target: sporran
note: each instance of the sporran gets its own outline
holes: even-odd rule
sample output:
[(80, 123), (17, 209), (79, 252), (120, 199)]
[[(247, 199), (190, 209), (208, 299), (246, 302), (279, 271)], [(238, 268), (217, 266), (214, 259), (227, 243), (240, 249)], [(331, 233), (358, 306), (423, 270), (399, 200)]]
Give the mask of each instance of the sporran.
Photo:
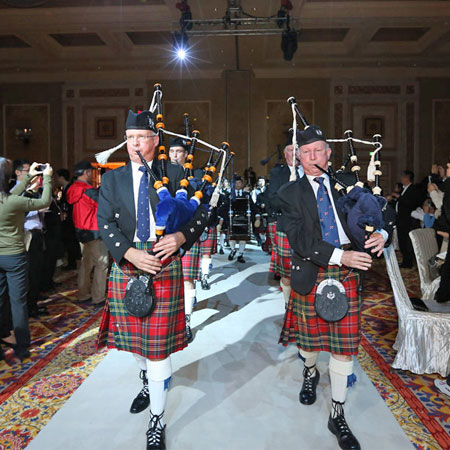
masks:
[(324, 320), (330, 322), (335, 322), (341, 320), (347, 313), (349, 308), (348, 303), (348, 298), (343, 285), (340, 281), (329, 278), (322, 281), (317, 287), (315, 295), (315, 310), (318, 316)]
[(152, 278), (146, 275), (140, 275), (137, 277), (131, 277), (127, 283), (126, 292), (124, 300), (126, 309), (130, 315), (141, 318), (150, 315), (153, 311), (156, 305), (156, 299), (154, 294)]

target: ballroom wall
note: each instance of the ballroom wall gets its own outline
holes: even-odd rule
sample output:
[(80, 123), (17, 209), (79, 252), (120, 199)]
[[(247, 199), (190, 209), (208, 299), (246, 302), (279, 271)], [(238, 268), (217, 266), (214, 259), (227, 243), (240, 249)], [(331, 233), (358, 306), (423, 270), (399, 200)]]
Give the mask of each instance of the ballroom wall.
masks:
[[(146, 79), (130, 81), (77, 81), (63, 80), (57, 83), (0, 84), (0, 112), (2, 127), (0, 154), (12, 158), (25, 157), (32, 160), (49, 161), (57, 168), (65, 166), (71, 168), (78, 159), (93, 159), (95, 153), (122, 142), (123, 127), (128, 109), (143, 109), (150, 105), (155, 80), (163, 85), (166, 128), (175, 131), (183, 131), (183, 113), (190, 113), (192, 128), (200, 129), (201, 137), (217, 145), (226, 139), (236, 154), (235, 171), (242, 173), (245, 167), (252, 165), (258, 174), (266, 174), (277, 161), (277, 146), (284, 144), (287, 129), (292, 126), (292, 116), (286, 100), (291, 95), (295, 96), (304, 114), (311, 123), (320, 124), (328, 137), (340, 137), (347, 128), (353, 129), (355, 137), (369, 139), (376, 132), (383, 134), (383, 187), (388, 191), (397, 180), (402, 170), (407, 168), (415, 171), (418, 179), (426, 175), (432, 162), (444, 163), (449, 155), (450, 78), (394, 79), (377, 74), (377, 79), (325, 78), (278, 78), (256, 77), (252, 71), (224, 71), (219, 77), (207, 79), (153, 80), (150, 74)], [(25, 126), (33, 128), (28, 145), (16, 137), (15, 130)], [(333, 157), (336, 164), (340, 164), (347, 149), (341, 144), (335, 144)], [(369, 154), (367, 148), (359, 147), (362, 167), (367, 165)], [(125, 160), (126, 152), (122, 149), (112, 160)], [(271, 155), (268, 165), (261, 166), (260, 161)]]

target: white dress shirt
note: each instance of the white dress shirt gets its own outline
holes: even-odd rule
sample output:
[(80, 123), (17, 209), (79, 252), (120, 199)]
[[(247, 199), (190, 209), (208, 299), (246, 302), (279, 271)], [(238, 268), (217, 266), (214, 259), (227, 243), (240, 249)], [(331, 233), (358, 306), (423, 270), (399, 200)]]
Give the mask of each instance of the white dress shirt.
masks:
[[(142, 165), (132, 161), (131, 164), (132, 168), (133, 186), (133, 191), (136, 216), (137, 215), (138, 205), (138, 196), (140, 184), (142, 176), (149, 176), (145, 173), (140, 171), (139, 169)], [(148, 241), (156, 241), (156, 226), (152, 209), (149, 199), (150, 230), (150, 235)], [(142, 242), (137, 236), (137, 226), (134, 237), (133, 242)], [(149, 161), (149, 166), (152, 167), (153, 161)], [(149, 186), (151, 182), (149, 179)], [(137, 224), (137, 217), (136, 222)]]

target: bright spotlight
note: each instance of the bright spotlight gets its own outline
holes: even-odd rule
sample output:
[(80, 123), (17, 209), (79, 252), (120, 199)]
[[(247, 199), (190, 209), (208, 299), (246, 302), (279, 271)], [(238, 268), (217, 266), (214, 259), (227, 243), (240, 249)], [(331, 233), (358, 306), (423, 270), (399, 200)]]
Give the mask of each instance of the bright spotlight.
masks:
[(187, 54), (185, 50), (181, 48), (177, 50), (177, 56), (180, 60), (184, 60), (186, 58)]
[(187, 46), (188, 39), (187, 35), (183, 32), (182, 33), (174, 32), (173, 35), (173, 52), (176, 57), (179, 61), (184, 61), (187, 59), (188, 55), (188, 44)]

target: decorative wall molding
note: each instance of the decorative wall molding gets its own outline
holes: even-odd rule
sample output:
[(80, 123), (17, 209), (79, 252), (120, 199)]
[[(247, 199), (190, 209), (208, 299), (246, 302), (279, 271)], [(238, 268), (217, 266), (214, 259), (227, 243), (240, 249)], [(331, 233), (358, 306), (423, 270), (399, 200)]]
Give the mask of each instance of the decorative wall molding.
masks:
[(450, 155), (449, 145), (450, 139), (450, 129), (449, 125), (450, 111), (450, 98), (432, 99), (432, 163), (446, 164)]
[(114, 97), (112, 98), (121, 97), (126, 97), (130, 96), (130, 88), (103, 88), (101, 89), (97, 88), (95, 89), (80, 89), (79, 92), (80, 97), (84, 98), (95, 97)]
[(379, 95), (392, 94), (401, 94), (401, 87), (397, 85), (382, 86), (376, 85), (368, 85), (364, 86), (358, 85), (352, 85), (348, 87), (348, 95), (371, 95), (375, 94)]
[[(355, 137), (364, 138), (364, 125), (378, 125), (384, 127), (383, 140), (382, 161), (384, 165), (382, 187), (390, 191), (394, 183), (399, 180), (400, 172), (407, 167), (419, 173), (421, 169), (419, 159), (417, 155), (419, 134), (417, 129), (418, 125), (419, 95), (419, 82), (415, 80), (382, 80), (378, 82), (374, 80), (357, 82), (349, 79), (335, 79), (331, 84), (331, 92), (330, 90), (332, 113), (331, 118), (336, 137), (342, 137), (343, 129), (352, 128)], [(348, 149), (336, 146), (336, 163), (338, 155), (346, 155)]]

